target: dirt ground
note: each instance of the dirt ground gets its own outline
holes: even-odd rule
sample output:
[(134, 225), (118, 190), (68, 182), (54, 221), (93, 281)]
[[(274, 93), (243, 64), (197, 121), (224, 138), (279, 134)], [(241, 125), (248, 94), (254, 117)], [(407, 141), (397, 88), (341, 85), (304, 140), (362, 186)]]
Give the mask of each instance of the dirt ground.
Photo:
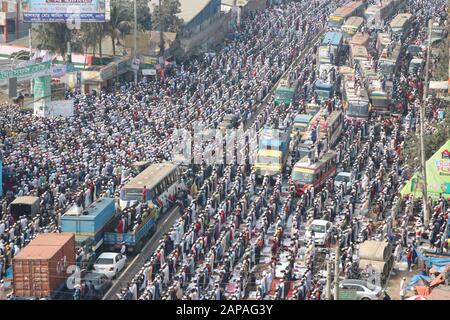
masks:
[[(407, 268), (406, 261), (402, 261), (394, 266), (394, 270), (392, 272), (386, 288), (386, 291), (392, 300), (400, 300), (400, 283), (402, 278), (406, 276), (406, 284), (408, 284), (410, 280), (413, 276), (417, 274), (417, 271), (413, 268), (411, 273)], [(415, 292), (407, 291), (405, 297), (406, 298), (413, 296)]]

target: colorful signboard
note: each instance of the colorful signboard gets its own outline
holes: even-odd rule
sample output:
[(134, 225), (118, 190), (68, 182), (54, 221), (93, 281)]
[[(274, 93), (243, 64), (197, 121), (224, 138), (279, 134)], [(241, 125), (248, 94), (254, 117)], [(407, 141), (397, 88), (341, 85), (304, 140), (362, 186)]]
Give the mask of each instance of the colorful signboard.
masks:
[(29, 65), (17, 68), (10, 70), (4, 70), (0, 71), (0, 81), (9, 79), (10, 78), (15, 78), (15, 77), (19, 78), (31, 76), (33, 78), (39, 76), (50, 75), (50, 71), (51, 61), (47, 61), (41, 63)]
[(63, 22), (77, 20), (80, 22), (104, 22), (110, 20), (110, 0), (21, 0), (22, 4), (23, 22)]

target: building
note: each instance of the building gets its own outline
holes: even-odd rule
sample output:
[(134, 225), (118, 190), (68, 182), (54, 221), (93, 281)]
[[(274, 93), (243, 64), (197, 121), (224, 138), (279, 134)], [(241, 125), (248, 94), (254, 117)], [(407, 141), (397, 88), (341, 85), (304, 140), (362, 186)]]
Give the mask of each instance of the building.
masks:
[[(221, 0), (180, 0), (180, 12), (177, 16), (184, 21), (179, 33), (178, 31), (176, 43), (173, 52), (175, 56), (184, 58), (190, 55), (208, 51), (224, 39), (228, 31), (228, 24), (227, 15), (220, 10), (221, 4)], [(153, 10), (154, 5), (158, 5), (158, 0), (151, 0), (150, 5), (150, 10)]]
[(24, 36), (28, 35), (29, 24), (20, 22), (20, 14), (18, 6), (19, 1), (13, 1), (1, 1), (0, 22), (0, 43), (5, 43), (13, 41)]

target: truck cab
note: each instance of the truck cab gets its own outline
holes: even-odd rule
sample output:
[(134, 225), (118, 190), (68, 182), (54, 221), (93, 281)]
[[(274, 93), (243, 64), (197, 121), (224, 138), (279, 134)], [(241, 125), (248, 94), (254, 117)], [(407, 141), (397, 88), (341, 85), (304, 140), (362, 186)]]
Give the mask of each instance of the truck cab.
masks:
[(316, 81), (314, 85), (314, 93), (316, 96), (317, 100), (319, 103), (333, 97), (335, 88), (334, 84), (328, 83), (321, 80), (316, 80)]

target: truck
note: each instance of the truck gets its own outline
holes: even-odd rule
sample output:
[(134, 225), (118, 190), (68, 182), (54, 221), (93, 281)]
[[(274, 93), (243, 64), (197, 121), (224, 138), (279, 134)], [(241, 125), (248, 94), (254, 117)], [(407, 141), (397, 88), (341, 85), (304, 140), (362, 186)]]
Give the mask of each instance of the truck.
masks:
[[(103, 197), (97, 200), (84, 210), (81, 208), (74, 205), (67, 210), (61, 217), (60, 227), (63, 232), (72, 233), (75, 235), (75, 240), (77, 248), (84, 247), (87, 254), (99, 251), (103, 243), (104, 233), (105, 227), (108, 223), (116, 214), (116, 210), (115, 199)], [(89, 267), (94, 262), (88, 259), (82, 263)], [(91, 259), (95, 259), (93, 255)]]
[(354, 44), (350, 45), (350, 59), (351, 65), (352, 67), (362, 61), (368, 61), (369, 59), (369, 55), (367, 50), (366, 47), (359, 45)]
[(296, 116), (295, 117), (293, 123), (291, 135), (291, 139), (295, 137), (297, 135), (302, 139), (307, 130), (308, 127), (310, 122), (313, 117), (313, 115), (305, 114), (300, 114)]
[(125, 244), (129, 252), (139, 252), (142, 248), (144, 244), (144, 240), (154, 233), (160, 213), (159, 209), (151, 203), (148, 203), (148, 209), (142, 215), (141, 222), (133, 227), (133, 229), (122, 233), (117, 231), (117, 226), (121, 217), (116, 215), (106, 227), (104, 235), (104, 246), (112, 251), (119, 250), (123, 243)]
[(346, 110), (346, 118), (357, 122), (361, 120), (367, 120), (369, 116), (370, 108), (370, 103), (367, 91), (363, 88), (358, 88), (358, 90), (355, 90), (355, 83), (353, 78), (347, 78), (344, 82), (344, 106)]
[(314, 86), (314, 92), (316, 99), (319, 103), (333, 97), (335, 90), (335, 84), (326, 82), (319, 79), (315, 81)]
[(296, 92), (298, 84), (298, 79), (294, 80), (287, 78), (283, 78), (280, 82), (276, 89), (275, 94), (275, 104), (278, 105), (282, 103), (284, 103), (288, 105), (292, 103), (294, 99), (294, 96)]
[(258, 148), (255, 166), (257, 176), (260, 178), (266, 175), (272, 178), (279, 174), (283, 173), (289, 153), (290, 133), (290, 127), (284, 130), (269, 128), (263, 128), (258, 136)]
[(12, 216), (17, 220), (19, 216), (25, 215), (29, 218), (34, 216), (40, 212), (40, 198), (33, 196), (23, 196), (21, 197), (17, 197), (10, 205), (10, 211)]
[(376, 112), (383, 116), (390, 116), (390, 95), (388, 90), (384, 90), (380, 81), (378, 80), (372, 80), (369, 82), (368, 89), (369, 97), (373, 108)]
[(37, 298), (52, 299), (66, 286), (66, 280), (70, 274), (67, 267), (75, 265), (75, 236), (70, 233), (49, 233), (47, 234), (40, 234), (26, 246), (12, 259), (13, 271), (13, 296), (17, 299), (33, 299)]
[(420, 58), (414, 58), (410, 61), (408, 70), (409, 74), (416, 74), (420, 75), (422, 72), (424, 68), (424, 60)]

